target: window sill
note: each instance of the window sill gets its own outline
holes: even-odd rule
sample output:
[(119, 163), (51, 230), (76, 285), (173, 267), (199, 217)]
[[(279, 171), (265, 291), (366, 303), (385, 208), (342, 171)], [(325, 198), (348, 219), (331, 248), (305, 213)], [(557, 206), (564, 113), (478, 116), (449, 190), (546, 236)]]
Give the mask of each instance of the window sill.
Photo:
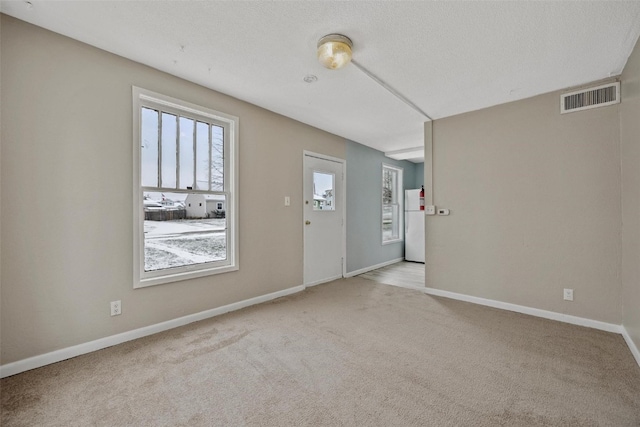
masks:
[(214, 267), (206, 269), (201, 269), (193, 271), (188, 271), (171, 274), (167, 274), (155, 277), (141, 278), (134, 285), (134, 289), (143, 288), (158, 285), (172, 283), (202, 277), (225, 273), (239, 270), (238, 264), (234, 265), (231, 265), (219, 267)]

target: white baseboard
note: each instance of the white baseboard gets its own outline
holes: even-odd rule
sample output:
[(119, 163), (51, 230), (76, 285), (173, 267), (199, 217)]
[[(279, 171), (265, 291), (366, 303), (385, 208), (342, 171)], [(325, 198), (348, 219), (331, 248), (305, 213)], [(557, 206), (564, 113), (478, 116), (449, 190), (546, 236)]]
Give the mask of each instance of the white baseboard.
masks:
[(353, 277), (367, 272), (387, 266), (399, 262), (404, 261), (404, 258), (399, 258), (388, 261), (379, 264), (356, 270), (349, 272), (346, 273), (344, 277), (348, 278), (349, 277)]
[(47, 353), (0, 366), (0, 379), (9, 376), (81, 355), (140, 338), (202, 320), (217, 316), (247, 307), (299, 292), (304, 290), (306, 286), (298, 286), (256, 297), (171, 320), (133, 330)]
[(476, 297), (442, 290), (431, 288), (426, 288), (422, 290), (428, 294), (438, 296), (464, 301), (505, 310), (526, 314), (534, 316), (597, 329), (609, 332), (623, 334), (623, 326), (594, 320), (555, 312), (539, 309), (493, 300)]
[(640, 366), (640, 351), (629, 335), (627, 330), (623, 327), (622, 335), (624, 338), (635, 359), (639, 366)]
[(539, 317), (592, 328), (609, 332), (618, 333), (622, 335), (631, 352), (640, 367), (640, 351), (631, 338), (624, 326), (564, 314), (555, 312), (487, 299), (431, 288), (423, 288), (422, 291), (428, 294), (438, 296), (464, 301), (495, 308), (507, 310)]
[(315, 286), (337, 280), (342, 278), (341, 274), (340, 276), (336, 276), (328, 278), (323, 279), (309, 283), (307, 283), (303, 286), (306, 288), (310, 287)]

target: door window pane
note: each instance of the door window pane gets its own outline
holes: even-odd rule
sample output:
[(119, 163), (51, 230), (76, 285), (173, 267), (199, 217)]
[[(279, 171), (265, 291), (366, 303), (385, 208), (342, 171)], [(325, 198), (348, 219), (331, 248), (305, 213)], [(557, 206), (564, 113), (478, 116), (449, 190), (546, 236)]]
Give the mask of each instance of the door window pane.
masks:
[(313, 195), (314, 201), (313, 208), (314, 210), (333, 211), (335, 210), (335, 191), (334, 187), (335, 179), (335, 175), (331, 173), (327, 173), (314, 171), (313, 176)]

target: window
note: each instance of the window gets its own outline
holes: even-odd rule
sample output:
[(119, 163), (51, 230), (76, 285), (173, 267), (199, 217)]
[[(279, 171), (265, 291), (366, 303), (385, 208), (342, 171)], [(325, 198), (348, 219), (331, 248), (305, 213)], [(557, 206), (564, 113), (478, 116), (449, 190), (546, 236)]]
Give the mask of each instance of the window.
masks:
[(385, 165), (383, 164), (382, 171), (382, 243), (390, 243), (402, 240), (401, 232), (402, 226), (402, 197), (403, 169)]
[(134, 88), (134, 287), (142, 287), (231, 271), (238, 269), (237, 221), (237, 160), (238, 118), (138, 88)]
[(313, 171), (313, 179), (314, 201), (313, 210), (335, 211), (334, 195), (335, 179), (335, 175), (332, 173)]

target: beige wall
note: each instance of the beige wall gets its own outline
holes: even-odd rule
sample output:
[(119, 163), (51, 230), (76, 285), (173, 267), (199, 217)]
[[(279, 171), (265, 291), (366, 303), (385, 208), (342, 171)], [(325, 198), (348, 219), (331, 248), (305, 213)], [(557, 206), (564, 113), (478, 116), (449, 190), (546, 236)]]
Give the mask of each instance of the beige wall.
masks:
[[(345, 158), (345, 142), (338, 137), (265, 110), (3, 15), (1, 31), (2, 149), (1, 182), (2, 202), (1, 225), (1, 327), (3, 364), (302, 284), (302, 238), (301, 179), (303, 149)], [(240, 117), (240, 268), (238, 272), (136, 290), (132, 289), (132, 84)], [(123, 315), (116, 317), (109, 316), (109, 301), (122, 299)], [(291, 208), (276, 202), (291, 195)]]
[(628, 61), (623, 73), (621, 90), (622, 100), (620, 107), (621, 142), (622, 186), (622, 247), (623, 325), (634, 342), (637, 348), (640, 348), (640, 43), (638, 43)]
[[(559, 93), (552, 93), (433, 122), (433, 175), (434, 201), (437, 206), (451, 209), (451, 216), (427, 217), (426, 236), (427, 263), (426, 274), (427, 287), (572, 315), (617, 324), (621, 323), (620, 241), (621, 203), (618, 105), (564, 115), (559, 114)], [(574, 302), (563, 301), (563, 288), (574, 288)]]

